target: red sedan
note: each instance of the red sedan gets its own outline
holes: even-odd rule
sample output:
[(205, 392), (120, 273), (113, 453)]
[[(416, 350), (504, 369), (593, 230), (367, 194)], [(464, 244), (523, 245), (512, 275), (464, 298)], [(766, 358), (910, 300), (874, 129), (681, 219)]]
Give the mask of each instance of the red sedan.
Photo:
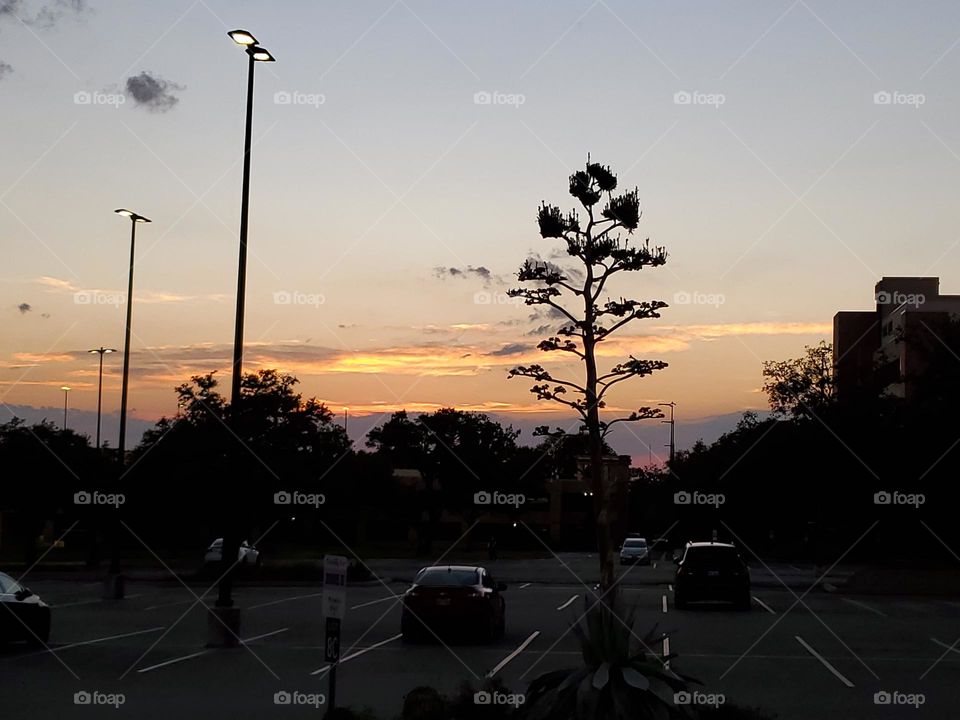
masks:
[(506, 590), (506, 584), (496, 582), (484, 567), (451, 565), (426, 567), (419, 571), (410, 589), (404, 594), (401, 621), (401, 629), (405, 642), (446, 632), (461, 634), (474, 634), (478, 632), (486, 639), (491, 640), (503, 634), (505, 626), (505, 602), (501, 594)]

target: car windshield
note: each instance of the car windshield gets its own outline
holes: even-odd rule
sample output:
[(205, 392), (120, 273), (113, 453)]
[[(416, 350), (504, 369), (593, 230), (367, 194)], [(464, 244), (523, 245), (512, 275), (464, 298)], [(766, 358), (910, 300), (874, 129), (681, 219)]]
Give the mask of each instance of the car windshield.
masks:
[(4, 573), (0, 573), (0, 593), (5, 594), (13, 594), (19, 591), (20, 587), (14, 579)]
[(624, 547), (631, 548), (639, 548), (646, 547), (646, 541), (643, 539), (627, 539), (624, 543)]
[(742, 566), (742, 562), (735, 548), (727, 547), (694, 547), (688, 548), (683, 561), (684, 565), (695, 567), (730, 568)]
[(472, 586), (478, 584), (479, 580), (477, 570), (471, 569), (429, 569), (421, 572), (415, 581), (417, 585), (429, 587), (445, 587)]

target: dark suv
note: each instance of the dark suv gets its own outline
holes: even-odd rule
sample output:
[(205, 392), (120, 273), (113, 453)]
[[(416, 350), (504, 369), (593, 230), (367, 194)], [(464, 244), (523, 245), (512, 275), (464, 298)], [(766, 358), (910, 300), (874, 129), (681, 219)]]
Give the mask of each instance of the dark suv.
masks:
[(682, 557), (677, 559), (677, 567), (674, 585), (674, 604), (677, 609), (685, 609), (690, 601), (713, 600), (734, 602), (739, 609), (749, 610), (751, 603), (749, 570), (737, 549), (733, 544), (710, 542), (691, 542), (686, 545)]

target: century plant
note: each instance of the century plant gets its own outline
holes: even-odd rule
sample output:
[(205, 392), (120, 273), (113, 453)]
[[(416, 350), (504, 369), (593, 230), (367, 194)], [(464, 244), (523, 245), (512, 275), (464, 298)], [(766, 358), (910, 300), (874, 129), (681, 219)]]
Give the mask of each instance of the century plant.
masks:
[(539, 363), (511, 369), (509, 377), (524, 376), (537, 381), (530, 389), (538, 398), (563, 404), (578, 413), (589, 439), (590, 477), (596, 522), (601, 588), (609, 589), (614, 581), (614, 549), (611, 531), (616, 510), (611, 501), (612, 492), (602, 473), (605, 438), (616, 424), (663, 416), (660, 410), (644, 406), (622, 417), (603, 419), (600, 412), (606, 405), (609, 390), (628, 379), (646, 376), (667, 366), (664, 361), (640, 359), (632, 356), (604, 370), (598, 367), (597, 346), (633, 321), (660, 317), (659, 311), (668, 305), (660, 300), (638, 300), (610, 296), (608, 286), (615, 275), (662, 266), (668, 258), (664, 248), (651, 246), (649, 239), (635, 245), (627, 238), (637, 229), (641, 215), (638, 188), (614, 195), (618, 179), (607, 166), (591, 162), (589, 156), (585, 168), (569, 177), (569, 193), (581, 203), (586, 215), (583, 223), (575, 209), (565, 214), (557, 207), (543, 202), (537, 216), (541, 238), (563, 240), (567, 255), (578, 262), (568, 269), (551, 262), (528, 258), (518, 272), (518, 280), (534, 286), (510, 290), (510, 296), (523, 298), (526, 305), (542, 306), (563, 323), (556, 333), (540, 342), (538, 348), (545, 352), (570, 354), (583, 363), (582, 375), (575, 378), (560, 378)]
[(686, 692), (690, 684), (700, 682), (674, 670), (670, 664), (677, 656), (672, 653), (661, 657), (653, 648), (660, 646), (667, 634), (658, 633), (656, 625), (641, 638), (633, 630), (636, 617), (636, 605), (625, 613), (617, 600), (607, 603), (585, 598), (586, 609), (580, 620), (571, 627), (579, 642), (583, 663), (581, 667), (548, 672), (532, 681), (525, 696), (523, 720), (665, 720), (690, 717), (685, 708), (674, 701), (676, 694)]

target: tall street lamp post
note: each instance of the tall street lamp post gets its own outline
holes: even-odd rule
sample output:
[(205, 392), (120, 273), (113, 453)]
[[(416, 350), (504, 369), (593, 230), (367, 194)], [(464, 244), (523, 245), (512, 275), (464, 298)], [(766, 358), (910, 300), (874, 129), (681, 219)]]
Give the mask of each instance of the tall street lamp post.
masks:
[(151, 222), (148, 218), (126, 209), (116, 209), (116, 213), (131, 220), (130, 254), (129, 259), (128, 288), (126, 299), (126, 316), (124, 354), (122, 377), (121, 401), (118, 446), (118, 457), (121, 468), (125, 463), (126, 417), (127, 413), (129, 362), (131, 335), (132, 303), (136, 230), (138, 224)]
[(99, 452), (101, 446), (101, 420), (102, 398), (103, 366), (103, 358), (104, 354), (113, 353), (117, 351), (112, 348), (106, 348), (102, 346), (100, 348), (88, 350), (88, 353), (94, 353), (99, 354), (99, 369), (98, 392), (97, 415), (96, 440), (96, 447)]
[[(239, 429), (238, 419), (240, 414), (246, 275), (248, 232), (250, 178), (255, 64), (259, 62), (275, 62), (273, 55), (261, 46), (250, 32), (238, 29), (228, 32), (228, 36), (237, 44), (244, 47), (248, 60), (244, 146), (236, 307), (230, 402), (230, 422), (236, 433)], [(236, 645), (240, 622), (239, 609), (233, 608), (232, 590), (233, 580), (233, 569), (239, 550), (240, 541), (236, 518), (228, 516), (225, 520), (224, 534), (221, 549), (221, 578), (218, 585), (218, 595), (214, 609), (215, 615), (209, 622), (210, 635), (208, 645)]]

